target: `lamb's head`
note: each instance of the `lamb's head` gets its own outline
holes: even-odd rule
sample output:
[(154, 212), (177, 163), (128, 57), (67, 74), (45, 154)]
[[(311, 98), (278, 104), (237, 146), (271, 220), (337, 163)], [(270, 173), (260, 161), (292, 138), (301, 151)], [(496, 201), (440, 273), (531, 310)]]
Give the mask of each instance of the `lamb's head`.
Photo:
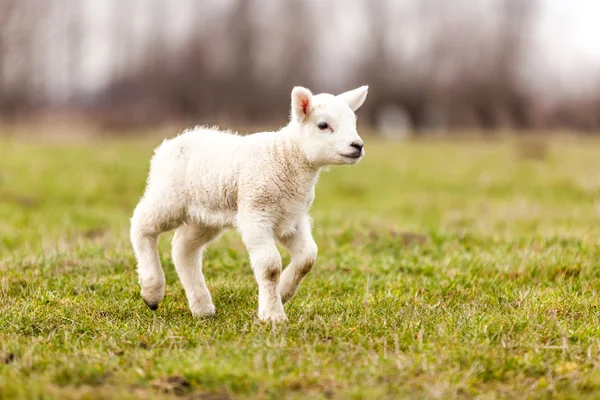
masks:
[(357, 132), (355, 111), (365, 102), (369, 86), (363, 86), (339, 95), (323, 94), (314, 95), (307, 89), (303, 87), (295, 87), (292, 91), (291, 123), (296, 129), (300, 145), (310, 162), (319, 166), (349, 164), (356, 164), (364, 154), (363, 142)]

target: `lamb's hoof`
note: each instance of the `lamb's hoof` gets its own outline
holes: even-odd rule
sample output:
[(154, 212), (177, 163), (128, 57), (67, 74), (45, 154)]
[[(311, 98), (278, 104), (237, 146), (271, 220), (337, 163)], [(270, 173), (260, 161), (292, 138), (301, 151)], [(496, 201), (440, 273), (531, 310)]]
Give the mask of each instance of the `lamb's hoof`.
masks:
[(279, 323), (283, 323), (287, 321), (288, 319), (284, 312), (275, 312), (273, 313), (259, 313), (258, 317), (260, 321), (264, 322)]
[(151, 286), (143, 285), (141, 292), (141, 296), (146, 304), (151, 310), (155, 311), (160, 303), (164, 298), (165, 288), (164, 283), (160, 283)]
[(145, 304), (153, 311), (156, 311), (158, 308), (159, 303), (152, 303), (144, 299)]
[(215, 316), (216, 311), (215, 307), (213, 304), (209, 304), (207, 305), (206, 305), (190, 307), (193, 316), (198, 318)]

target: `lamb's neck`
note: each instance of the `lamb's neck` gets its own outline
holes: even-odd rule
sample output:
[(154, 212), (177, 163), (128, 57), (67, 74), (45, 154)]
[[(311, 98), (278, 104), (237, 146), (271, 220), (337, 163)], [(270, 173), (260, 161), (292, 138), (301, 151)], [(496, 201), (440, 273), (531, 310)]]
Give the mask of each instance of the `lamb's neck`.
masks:
[(314, 164), (307, 158), (305, 153), (299, 140), (299, 136), (295, 131), (296, 127), (291, 124), (280, 130), (277, 134), (280, 140), (276, 141), (279, 148), (279, 152), (284, 158), (286, 163), (293, 165), (296, 169), (300, 169), (312, 174), (318, 174), (321, 167)]
[(316, 166), (307, 159), (306, 155), (298, 142), (297, 136), (292, 130), (293, 128), (288, 125), (277, 133), (278, 137), (275, 143), (274, 155), (277, 163), (281, 164), (283, 172), (290, 175), (288, 178), (293, 178), (297, 185), (308, 186), (312, 187), (316, 181), (320, 171), (320, 166)]

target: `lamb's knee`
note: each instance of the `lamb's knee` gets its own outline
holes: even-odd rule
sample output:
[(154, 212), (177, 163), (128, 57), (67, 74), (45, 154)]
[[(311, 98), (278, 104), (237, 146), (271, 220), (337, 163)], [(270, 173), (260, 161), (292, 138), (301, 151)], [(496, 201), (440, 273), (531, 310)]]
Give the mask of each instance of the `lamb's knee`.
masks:
[(270, 283), (278, 283), (280, 278), (282, 267), (282, 263), (279, 254), (276, 255), (267, 259), (264, 259), (259, 268), (261, 269), (262, 278), (266, 281)]
[(281, 258), (278, 252), (276, 251), (265, 251), (258, 255), (255, 255), (251, 261), (255, 270), (256, 277), (260, 281), (271, 283), (278, 283), (281, 273), (282, 265)]
[(318, 253), (318, 247), (314, 241), (309, 244), (305, 250), (304, 256), (300, 262), (299, 271), (302, 276), (308, 274), (312, 269), (316, 261)]
[(315, 260), (313, 259), (306, 259), (300, 266), (299, 271), (298, 271), (301, 276), (305, 276), (306, 275), (311, 271), (313, 266), (314, 266)]
[(281, 273), (281, 265), (278, 267), (274, 266), (270, 266), (266, 268), (263, 272), (264, 279), (270, 282), (274, 283), (278, 283)]

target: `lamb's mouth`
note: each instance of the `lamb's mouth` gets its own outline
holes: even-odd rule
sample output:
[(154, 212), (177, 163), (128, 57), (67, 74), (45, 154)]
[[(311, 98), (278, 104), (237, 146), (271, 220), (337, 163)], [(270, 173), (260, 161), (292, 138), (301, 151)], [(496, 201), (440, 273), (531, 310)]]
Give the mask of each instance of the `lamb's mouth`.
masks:
[(361, 158), (362, 156), (362, 152), (358, 152), (360, 153), (351, 154), (351, 155), (342, 154), (341, 153), (342, 157), (354, 160), (357, 160)]

